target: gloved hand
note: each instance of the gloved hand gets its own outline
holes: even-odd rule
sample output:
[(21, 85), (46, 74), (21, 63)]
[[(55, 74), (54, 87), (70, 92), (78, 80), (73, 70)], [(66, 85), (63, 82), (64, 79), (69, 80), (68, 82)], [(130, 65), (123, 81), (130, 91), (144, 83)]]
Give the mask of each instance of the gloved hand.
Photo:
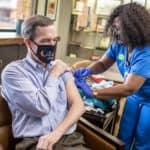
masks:
[(76, 84), (78, 88), (82, 89), (82, 90), (86, 97), (92, 97), (92, 90), (90, 88), (83, 79), (79, 78), (75, 78), (75, 84)]
[(74, 71), (74, 76), (81, 79), (82, 78), (90, 75), (92, 72), (90, 68), (81, 68)]

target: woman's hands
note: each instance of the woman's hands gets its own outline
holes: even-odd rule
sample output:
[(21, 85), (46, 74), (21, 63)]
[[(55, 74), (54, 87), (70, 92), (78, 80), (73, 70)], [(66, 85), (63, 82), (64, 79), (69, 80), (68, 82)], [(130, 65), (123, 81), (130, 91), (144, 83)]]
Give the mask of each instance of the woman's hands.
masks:
[(82, 78), (90, 75), (92, 72), (90, 68), (81, 68), (74, 71), (74, 76), (80, 78)]

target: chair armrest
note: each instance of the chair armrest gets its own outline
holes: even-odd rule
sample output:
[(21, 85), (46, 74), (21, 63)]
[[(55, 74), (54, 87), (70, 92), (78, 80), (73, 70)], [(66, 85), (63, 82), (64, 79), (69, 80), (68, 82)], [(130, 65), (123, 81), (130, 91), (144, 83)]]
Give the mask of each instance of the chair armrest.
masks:
[[(100, 146), (103, 150), (123, 150), (125, 146), (125, 145), (122, 141), (117, 138), (118, 137), (113, 136), (104, 130), (101, 129), (92, 124), (88, 121), (82, 117), (81, 117), (79, 121), (78, 126), (80, 128), (79, 130), (82, 134), (82, 129), (84, 133), (83, 135), (86, 136), (88, 134), (91, 135), (88, 138), (92, 135), (93, 136), (94, 134), (95, 138), (94, 136), (95, 141), (95, 145), (96, 143), (99, 147), (98, 149), (100, 149)], [(94, 150), (98, 150), (96, 149), (98, 148), (94, 148), (93, 143), (92, 147), (93, 145), (92, 149)], [(87, 146), (89, 142), (91, 147), (91, 143), (89, 139), (88, 139), (88, 141)], [(87, 131), (87, 133), (86, 134), (86, 129)], [(92, 132), (90, 133), (89, 134), (88, 132)], [(94, 141), (92, 142), (94, 143)]]

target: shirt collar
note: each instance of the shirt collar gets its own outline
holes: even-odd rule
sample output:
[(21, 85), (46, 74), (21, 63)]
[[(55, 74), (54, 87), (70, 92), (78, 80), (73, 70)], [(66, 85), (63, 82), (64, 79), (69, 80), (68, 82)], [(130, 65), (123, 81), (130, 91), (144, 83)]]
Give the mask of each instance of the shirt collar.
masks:
[[(34, 68), (36, 69), (39, 68), (43, 68), (43, 66), (32, 59), (30, 55), (28, 53), (25, 59), (27, 62), (28, 63)], [(48, 68), (52, 66), (53, 62), (50, 63), (46, 65), (48, 66), (45, 68)]]

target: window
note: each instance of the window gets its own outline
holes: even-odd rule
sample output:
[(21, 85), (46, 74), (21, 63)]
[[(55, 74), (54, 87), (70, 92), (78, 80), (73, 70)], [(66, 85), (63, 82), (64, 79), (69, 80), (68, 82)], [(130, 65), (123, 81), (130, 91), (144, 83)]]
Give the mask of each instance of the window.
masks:
[(0, 0), (0, 28), (1, 32), (3, 30), (15, 30), (15, 27), (16, 19), (23, 19), (32, 15), (33, 11), (33, 6), (34, 0)]

